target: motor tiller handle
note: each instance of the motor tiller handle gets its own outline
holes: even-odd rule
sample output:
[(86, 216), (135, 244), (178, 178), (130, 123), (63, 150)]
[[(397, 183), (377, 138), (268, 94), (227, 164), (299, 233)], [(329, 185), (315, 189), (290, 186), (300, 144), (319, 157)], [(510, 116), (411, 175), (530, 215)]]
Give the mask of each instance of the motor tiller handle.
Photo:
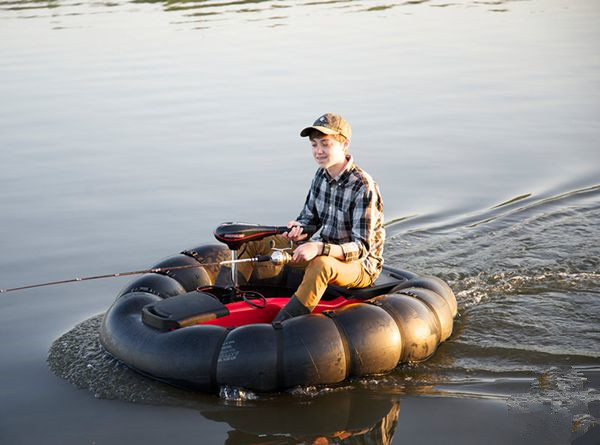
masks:
[[(238, 250), (244, 244), (250, 241), (257, 241), (269, 236), (286, 233), (291, 229), (285, 226), (267, 226), (256, 224), (233, 222), (227, 222), (218, 226), (214, 233), (215, 238), (228, 246), (230, 250)], [(313, 225), (303, 226), (303, 231), (310, 237), (317, 231), (317, 227)]]
[[(317, 230), (317, 227), (314, 225), (303, 225), (299, 226), (303, 228), (303, 234), (307, 234), (309, 239)], [(277, 227), (277, 234), (282, 234), (287, 232), (292, 229), (285, 226), (281, 226)]]

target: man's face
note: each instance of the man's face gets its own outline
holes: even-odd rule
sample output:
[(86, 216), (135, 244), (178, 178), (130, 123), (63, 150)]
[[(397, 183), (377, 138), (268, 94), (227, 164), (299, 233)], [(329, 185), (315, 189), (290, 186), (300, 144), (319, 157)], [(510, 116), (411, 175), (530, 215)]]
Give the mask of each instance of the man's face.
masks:
[(345, 148), (349, 143), (346, 141), (342, 143), (338, 141), (331, 135), (325, 135), (321, 137), (311, 138), (312, 153), (315, 160), (319, 166), (326, 169), (334, 165), (344, 162), (346, 153)]

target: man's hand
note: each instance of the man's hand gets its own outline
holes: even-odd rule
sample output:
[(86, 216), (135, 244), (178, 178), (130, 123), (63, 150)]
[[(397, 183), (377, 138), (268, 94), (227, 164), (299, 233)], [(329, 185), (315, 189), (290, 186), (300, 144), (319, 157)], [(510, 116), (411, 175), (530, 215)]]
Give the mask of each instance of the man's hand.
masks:
[(298, 262), (309, 261), (321, 254), (322, 246), (322, 242), (307, 242), (297, 247), (294, 251), (292, 258), (292, 262)]
[(289, 221), (286, 226), (291, 229), (282, 236), (292, 241), (301, 241), (307, 239), (308, 235), (303, 233), (303, 229), (301, 225), (298, 221)]

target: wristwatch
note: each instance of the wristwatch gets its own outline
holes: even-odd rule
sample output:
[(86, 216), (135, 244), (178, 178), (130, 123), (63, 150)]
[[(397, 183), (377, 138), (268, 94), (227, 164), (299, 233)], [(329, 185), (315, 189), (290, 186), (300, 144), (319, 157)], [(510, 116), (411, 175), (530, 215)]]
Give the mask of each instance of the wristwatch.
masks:
[(321, 255), (324, 256), (329, 256), (331, 247), (332, 246), (328, 243), (323, 243), (323, 246)]

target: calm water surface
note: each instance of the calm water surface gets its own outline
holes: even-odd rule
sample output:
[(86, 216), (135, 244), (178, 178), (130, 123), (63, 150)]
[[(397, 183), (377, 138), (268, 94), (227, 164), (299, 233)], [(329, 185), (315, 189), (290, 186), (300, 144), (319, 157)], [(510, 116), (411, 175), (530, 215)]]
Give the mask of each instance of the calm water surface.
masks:
[(381, 185), (388, 227), (386, 264), (442, 277), (452, 285), (460, 303), (454, 334), (428, 362), (331, 388), (299, 388), (281, 395), (258, 395), (224, 387), (219, 397), (181, 392), (130, 373), (103, 353), (95, 337), (98, 318), (126, 281), (117, 279), (3, 294), (0, 315), (0, 443), (141, 443), (196, 439), (200, 443), (311, 443), (316, 439), (352, 443), (437, 443), (452, 436), (454, 443), (598, 443), (600, 410), (600, 222), (600, 27), (600, 6), (593, 0), (469, 1), (123, 1), (105, 2), (0, 0), (0, 289), (54, 279), (140, 269), (165, 256), (211, 239), (214, 226), (231, 219), (281, 225), (298, 214), (315, 167), (306, 141), (297, 136), (300, 129), (326, 110), (342, 113), (353, 123), (352, 155)]

